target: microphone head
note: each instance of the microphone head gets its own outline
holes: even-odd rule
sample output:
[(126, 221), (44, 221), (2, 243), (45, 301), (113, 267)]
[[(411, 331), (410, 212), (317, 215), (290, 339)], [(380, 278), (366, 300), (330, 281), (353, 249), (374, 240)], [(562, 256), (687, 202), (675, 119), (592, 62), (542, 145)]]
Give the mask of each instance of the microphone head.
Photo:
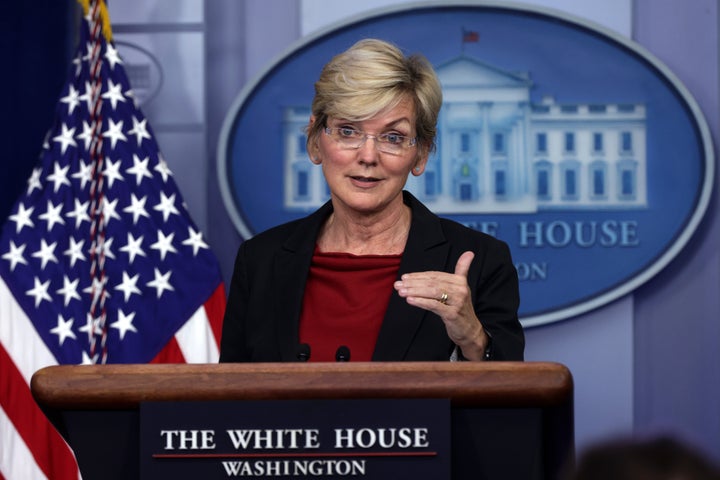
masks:
[(350, 351), (348, 347), (343, 345), (338, 348), (336, 352), (336, 356), (335, 357), (337, 362), (346, 362), (350, 361)]
[(310, 346), (306, 343), (305, 343), (298, 345), (298, 346), (296, 350), (296, 358), (301, 362), (307, 362), (310, 358)]

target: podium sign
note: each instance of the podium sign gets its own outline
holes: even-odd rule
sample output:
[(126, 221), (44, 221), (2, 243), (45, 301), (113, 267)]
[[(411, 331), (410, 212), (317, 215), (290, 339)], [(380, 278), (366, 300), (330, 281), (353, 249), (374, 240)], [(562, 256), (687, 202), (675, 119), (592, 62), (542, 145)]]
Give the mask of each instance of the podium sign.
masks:
[(140, 479), (147, 480), (160, 478), (187, 479), (223, 479), (235, 477), (276, 478), (319, 478), (326, 479), (352, 477), (372, 480), (430, 478), (437, 480), (449, 480), (451, 460), (450, 445), (450, 399), (343, 399), (339, 400), (297, 400), (194, 402), (148, 402), (140, 404)]

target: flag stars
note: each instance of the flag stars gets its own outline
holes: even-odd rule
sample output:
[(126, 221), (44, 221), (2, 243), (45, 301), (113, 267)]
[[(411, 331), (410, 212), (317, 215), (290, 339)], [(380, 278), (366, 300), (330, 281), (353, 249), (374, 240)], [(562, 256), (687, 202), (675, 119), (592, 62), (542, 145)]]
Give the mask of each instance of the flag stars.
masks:
[(100, 96), (105, 99), (109, 99), (111, 103), (113, 111), (117, 108), (117, 103), (126, 101), (121, 91), (122, 87), (121, 83), (115, 84), (112, 80), (108, 80), (107, 85), (107, 89), (105, 93)]
[(116, 180), (120, 181), (124, 181), (124, 178), (120, 172), (120, 167), (122, 163), (122, 159), (118, 159), (115, 163), (110, 158), (106, 158), (106, 166), (103, 172), (104, 178), (107, 179), (110, 189)]
[(197, 256), (197, 254), (200, 248), (208, 249), (210, 247), (203, 241), (201, 232), (196, 232), (190, 225), (188, 228), (188, 238), (182, 242), (183, 245), (187, 245), (192, 247), (193, 251), (193, 256)]
[(118, 198), (112, 201), (108, 201), (107, 197), (104, 197), (102, 201), (103, 217), (106, 226), (113, 218), (120, 221), (120, 214), (116, 213)]
[(55, 161), (53, 168), (53, 173), (48, 175), (47, 178), (49, 181), (53, 182), (54, 186), (53, 193), (57, 193), (59, 189), (62, 185), (70, 186), (70, 182), (67, 177), (68, 171), (71, 165), (67, 165), (64, 167), (60, 167), (59, 163)]
[(124, 299), (126, 303), (127, 303), (131, 295), (134, 294), (141, 295), (141, 292), (137, 286), (137, 284), (139, 277), (139, 273), (132, 277), (129, 276), (127, 272), (123, 272), (123, 278), (122, 282), (115, 287), (116, 290), (121, 290), (124, 294)]
[(71, 115), (76, 107), (80, 105), (79, 91), (76, 90), (72, 84), (69, 85), (69, 90), (68, 94), (64, 97), (59, 100), (68, 105), (68, 114)]
[(83, 129), (82, 133), (77, 135), (75, 139), (83, 141), (85, 152), (89, 150), (92, 140), (93, 129), (91, 125), (87, 121), (83, 120)]
[(163, 157), (159, 155), (158, 166), (157, 164), (154, 168), (162, 177), (164, 183), (166, 183), (169, 177), (172, 173), (167, 164), (167, 163)]
[(121, 342), (124, 338), (124, 337), (127, 332), (130, 331), (137, 333), (137, 329), (135, 327), (132, 322), (133, 322), (135, 316), (135, 312), (131, 312), (130, 314), (126, 315), (120, 308), (118, 311), (118, 320), (112, 323), (110, 327), (118, 330)]
[(171, 214), (179, 215), (179, 212), (175, 206), (175, 199), (176, 195), (174, 192), (169, 198), (165, 193), (161, 191), (160, 194), (161, 198), (159, 203), (152, 209), (162, 212), (164, 222), (166, 222)]
[(65, 154), (68, 147), (69, 146), (77, 147), (77, 143), (73, 137), (76, 129), (75, 127), (69, 129), (66, 124), (62, 123), (61, 126), (61, 131), (60, 135), (53, 137), (53, 141), (57, 142), (61, 144), (61, 154)]
[(42, 170), (40, 167), (33, 169), (32, 173), (28, 181), (28, 187), (27, 194), (30, 195), (35, 189), (42, 190), (42, 185), (40, 181), (40, 178)]
[(93, 171), (93, 167), (92, 163), (87, 163), (87, 164), (83, 161), (80, 162), (79, 170), (71, 175), (72, 178), (76, 178), (80, 180), (81, 185), (81, 189), (85, 189), (86, 184), (92, 181)]
[(34, 277), (34, 287), (26, 292), (26, 294), (35, 298), (35, 308), (38, 308), (42, 301), (45, 300), (51, 303), (52, 299), (48, 293), (48, 289), (50, 284), (50, 280), (45, 281), (47, 282), (41, 283), (37, 277)]
[(145, 257), (146, 255), (144, 251), (141, 247), (142, 242), (144, 237), (141, 235), (139, 238), (135, 239), (132, 233), (128, 232), (127, 238), (127, 244), (119, 249), (121, 251), (127, 253), (129, 257), (129, 264), (131, 265), (137, 255)]
[(102, 297), (103, 301), (107, 299), (110, 295), (105, 288), (107, 281), (106, 277), (99, 278), (97, 277), (93, 277), (91, 285), (83, 289), (83, 293), (88, 293), (92, 298), (92, 302), (95, 303)]
[(81, 364), (84, 365), (92, 365), (96, 364), (99, 357), (99, 356), (100, 355), (96, 354), (91, 357), (87, 352), (83, 351)]
[(83, 65), (82, 57), (81, 55), (77, 55), (73, 58), (72, 62), (75, 66), (76, 67), (75, 72), (75, 77), (79, 76), (82, 69), (82, 63)]
[(57, 326), (51, 329), (49, 332), (58, 336), (58, 341), (60, 346), (62, 346), (65, 340), (69, 338), (76, 340), (76, 336), (72, 329), (74, 321), (72, 318), (65, 320), (62, 315), (58, 315)]
[(90, 82), (86, 81), (85, 84), (85, 92), (78, 98), (81, 100), (86, 102), (87, 109), (92, 112), (93, 110), (92, 106), (96, 95), (95, 93), (96, 91)]
[(66, 214), (69, 218), (75, 218), (75, 228), (79, 229), (83, 221), (90, 223), (90, 218), (87, 212), (88, 212), (89, 201), (82, 203), (76, 198), (74, 200), (74, 209)]
[(79, 283), (79, 279), (76, 279), (72, 282), (67, 275), (63, 275), (63, 287), (56, 292), (64, 297), (64, 306), (67, 307), (69, 303), (72, 299), (81, 300), (80, 294), (76, 291)]
[(32, 212), (34, 211), (34, 207), (26, 208), (21, 202), (18, 207), (18, 212), (9, 216), (9, 219), (16, 223), (16, 233), (20, 233), (20, 232), (24, 226), (33, 227), (35, 226), (31, 219)]
[(145, 157), (142, 161), (136, 154), (133, 154), (133, 166), (125, 171), (130, 174), (135, 175), (136, 179), (136, 184), (139, 186), (141, 183), (143, 178), (147, 178), (152, 179), (152, 175), (149, 171), (148, 166), (149, 161), (149, 157)]
[(119, 64), (123, 64), (121, 59), (117, 50), (112, 43), (108, 42), (106, 45), (105, 59), (109, 62), (111, 69), (114, 69), (115, 65), (119, 63)]
[(102, 201), (102, 207), (104, 222), (106, 227), (113, 218), (119, 220), (121, 219), (120, 215), (116, 211), (119, 198), (109, 202), (105, 196)]
[(169, 279), (173, 271), (169, 271), (163, 274), (159, 270), (158, 268), (154, 268), (154, 280), (147, 283), (147, 286), (157, 289), (157, 298), (160, 299), (165, 290), (174, 291), (174, 287), (169, 283)]
[(135, 135), (138, 146), (141, 146), (143, 138), (150, 140), (151, 136), (147, 129), (147, 118), (140, 121), (134, 116), (132, 118), (133, 124), (133, 128), (127, 132), (132, 135)]
[(127, 207), (123, 209), (123, 212), (131, 213), (133, 217), (133, 225), (136, 225), (139, 218), (143, 216), (150, 218), (145, 208), (145, 204), (148, 197), (143, 197), (139, 200), (133, 192), (131, 195), (131, 204)]
[(47, 231), (50, 232), (56, 223), (64, 225), (65, 222), (60, 214), (63, 206), (60, 202), (58, 205), (53, 205), (49, 199), (47, 202), (47, 209), (45, 213), (39, 215), (39, 219), (47, 221)]
[(54, 253), (54, 251), (57, 245), (57, 242), (53, 242), (52, 244), (48, 245), (47, 241), (43, 238), (41, 241), (41, 245), (39, 250), (32, 254), (32, 256), (41, 260), (41, 269), (44, 270), (48, 262), (59, 263)]
[(173, 232), (166, 236), (161, 230), (158, 230), (158, 238), (157, 242), (151, 245), (150, 248), (159, 251), (161, 260), (164, 260), (167, 253), (169, 252), (174, 253), (178, 253), (174, 246), (173, 248), (172, 242), (174, 238), (175, 233)]
[(102, 137), (110, 138), (111, 142), (111, 148), (115, 148), (117, 141), (128, 141), (122, 131), (124, 121), (115, 122), (111, 117), (108, 121), (108, 129), (102, 133)]
[(43, 140), (42, 149), (45, 150), (49, 150), (50, 148), (49, 140), (52, 133), (52, 130), (48, 130), (45, 135)]
[(114, 254), (111, 249), (114, 238), (101, 238), (99, 242), (93, 242), (91, 249), (91, 254), (100, 258), (104, 259), (105, 257), (114, 259), (116, 258)]
[(26, 245), (24, 244), (16, 246), (13, 240), (10, 240), (10, 251), (2, 255), (2, 258), (10, 262), (10, 268), (11, 272), (14, 270), (18, 263), (26, 265), (29, 264), (23, 256)]
[[(92, 58), (93, 50), (93, 43), (89, 41), (87, 41), (85, 45), (85, 54), (82, 58), (83, 61), (88, 61)], [(91, 15), (92, 15), (90, 11), (89, 10), (86, 16), (84, 17), (86, 21), (90, 24), (92, 21)]]
[(136, 108), (139, 106), (133, 90), (131, 89), (130, 89), (125, 92), (125, 97), (128, 99), (132, 100), (133, 104)]
[(86, 257), (84, 255), (82, 251), (85, 241), (86, 240), (76, 241), (74, 237), (69, 238), (70, 245), (67, 250), (64, 251), (63, 254), (69, 257), (70, 266), (73, 268), (77, 260), (86, 261)]
[(102, 335), (101, 317), (95, 318), (91, 313), (87, 313), (86, 317), (86, 321), (85, 325), (79, 328), (79, 331), (87, 334), (89, 339), (96, 335)]

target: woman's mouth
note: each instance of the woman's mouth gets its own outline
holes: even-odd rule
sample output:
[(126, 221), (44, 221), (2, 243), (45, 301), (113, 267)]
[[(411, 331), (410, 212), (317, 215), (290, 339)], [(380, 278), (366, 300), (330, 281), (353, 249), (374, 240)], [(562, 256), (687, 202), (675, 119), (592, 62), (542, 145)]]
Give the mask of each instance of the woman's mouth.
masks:
[(365, 184), (370, 184), (375, 183), (380, 181), (379, 179), (374, 177), (358, 176), (352, 176), (350, 177), (353, 181)]

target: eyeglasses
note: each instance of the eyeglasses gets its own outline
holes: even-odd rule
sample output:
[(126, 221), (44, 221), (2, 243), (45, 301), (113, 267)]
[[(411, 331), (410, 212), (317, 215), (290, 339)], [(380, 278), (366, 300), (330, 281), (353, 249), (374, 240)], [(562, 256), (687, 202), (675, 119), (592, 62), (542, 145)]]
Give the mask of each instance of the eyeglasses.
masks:
[(406, 149), (416, 146), (417, 142), (417, 137), (412, 138), (394, 133), (385, 133), (376, 135), (372, 135), (349, 127), (343, 127), (335, 128), (325, 127), (324, 132), (335, 140), (342, 149), (358, 149), (370, 138), (374, 139), (376, 149), (381, 152), (393, 155), (402, 155)]

